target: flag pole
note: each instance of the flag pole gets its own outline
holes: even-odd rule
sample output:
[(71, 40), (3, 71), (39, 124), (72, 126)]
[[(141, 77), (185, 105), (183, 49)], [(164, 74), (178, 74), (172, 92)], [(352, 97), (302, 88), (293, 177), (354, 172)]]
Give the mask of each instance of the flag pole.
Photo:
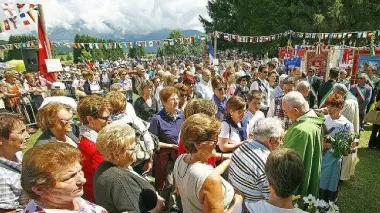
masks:
[(215, 31), (214, 32), (214, 57), (217, 58), (217, 33), (219, 32)]
[(42, 4), (38, 4), (39, 16), (40, 14), (39, 18), (41, 19), (41, 24), (44, 34), (45, 42), (44, 46), (45, 45), (47, 51), (47, 55), (50, 60), (52, 58), (52, 54), (51, 50), (50, 43), (47, 32), (46, 26)]

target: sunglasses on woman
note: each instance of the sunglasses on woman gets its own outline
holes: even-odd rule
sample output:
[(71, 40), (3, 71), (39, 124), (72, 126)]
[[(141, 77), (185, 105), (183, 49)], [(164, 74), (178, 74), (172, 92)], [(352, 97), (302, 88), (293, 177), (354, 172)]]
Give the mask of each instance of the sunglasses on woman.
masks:
[(218, 91), (226, 91), (226, 88), (224, 87), (220, 87), (222, 88), (218, 88)]

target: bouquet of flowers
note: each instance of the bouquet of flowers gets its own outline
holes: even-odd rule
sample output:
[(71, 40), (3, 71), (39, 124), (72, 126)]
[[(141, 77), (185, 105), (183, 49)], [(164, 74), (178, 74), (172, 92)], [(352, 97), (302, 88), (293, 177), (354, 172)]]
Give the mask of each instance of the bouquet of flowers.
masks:
[(350, 154), (351, 148), (351, 144), (353, 143), (357, 136), (357, 133), (353, 132), (343, 131), (338, 133), (332, 137), (329, 138), (330, 144), (331, 142), (331, 147), (333, 150), (334, 155), (337, 157), (344, 156), (348, 156), (346, 155)]
[(315, 197), (310, 194), (309, 196), (303, 198), (303, 202), (306, 209), (305, 211), (311, 213), (339, 213), (339, 208), (332, 202), (330, 202), (328, 203), (323, 200), (316, 199)]

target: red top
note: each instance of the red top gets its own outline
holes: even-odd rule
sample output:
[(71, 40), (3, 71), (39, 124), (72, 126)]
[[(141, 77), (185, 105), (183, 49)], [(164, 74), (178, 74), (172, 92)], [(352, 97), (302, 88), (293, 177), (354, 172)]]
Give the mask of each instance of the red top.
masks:
[(87, 138), (82, 136), (79, 141), (78, 148), (82, 154), (83, 158), (82, 164), (82, 168), (86, 182), (83, 187), (85, 198), (89, 201), (95, 203), (95, 200), (93, 190), (93, 178), (95, 171), (98, 166), (104, 159), (101, 153), (97, 150), (95, 142), (92, 141)]
[[(186, 153), (187, 153), (186, 149), (181, 139), (180, 138), (178, 145), (178, 154), (180, 155)], [(215, 168), (216, 166), (216, 162), (222, 159), (219, 157), (211, 157), (208, 159), (208, 163)]]

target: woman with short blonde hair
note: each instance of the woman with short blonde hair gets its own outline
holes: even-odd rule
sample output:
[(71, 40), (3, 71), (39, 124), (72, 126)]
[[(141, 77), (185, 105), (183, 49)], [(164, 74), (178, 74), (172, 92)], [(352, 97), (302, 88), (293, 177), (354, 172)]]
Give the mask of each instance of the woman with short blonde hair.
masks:
[(22, 167), (21, 184), (24, 190), (32, 200), (26, 206), (24, 212), (46, 212), (55, 211), (59, 212), (78, 211), (101, 213), (106, 212), (103, 208), (94, 204), (90, 203), (82, 198), (83, 192), (82, 186), (86, 181), (83, 175), (82, 168), (80, 163), (82, 159), (81, 153), (75, 148), (67, 144), (57, 143), (50, 143), (32, 148), (26, 152), (23, 158)]
[(136, 116), (132, 116), (127, 113), (125, 109), (126, 99), (124, 95), (120, 92), (109, 92), (106, 97), (110, 104), (111, 108), (111, 117), (113, 122), (118, 121), (124, 122), (124, 123), (132, 125), (139, 130), (142, 135), (144, 142), (145, 147), (144, 149), (147, 156), (145, 159), (141, 159), (139, 154), (137, 161), (134, 164), (134, 170), (140, 174), (141, 174), (150, 170), (152, 165), (150, 165), (151, 160), (150, 158), (153, 154), (153, 150), (155, 147), (152, 137), (148, 130), (147, 124), (140, 118)]
[(124, 122), (116, 121), (105, 127), (99, 132), (96, 145), (101, 154), (104, 156), (104, 162), (101, 163), (96, 170), (94, 178), (94, 192), (95, 198), (98, 204), (106, 208), (110, 212), (159, 212), (163, 205), (162, 198), (158, 196), (154, 188), (145, 178), (134, 172), (131, 166), (136, 160), (135, 130)]
[(126, 104), (126, 98), (124, 94), (120, 92), (116, 91), (111, 91), (106, 95), (106, 99), (107, 99), (110, 105), (112, 114), (118, 114), (124, 112), (125, 112)]
[(39, 110), (37, 114), (37, 125), (43, 132), (37, 140), (34, 146), (40, 145), (53, 142), (61, 142), (68, 143), (73, 146), (77, 147), (78, 138), (72, 133), (73, 115), (70, 106), (58, 103), (51, 103), (46, 105)]

